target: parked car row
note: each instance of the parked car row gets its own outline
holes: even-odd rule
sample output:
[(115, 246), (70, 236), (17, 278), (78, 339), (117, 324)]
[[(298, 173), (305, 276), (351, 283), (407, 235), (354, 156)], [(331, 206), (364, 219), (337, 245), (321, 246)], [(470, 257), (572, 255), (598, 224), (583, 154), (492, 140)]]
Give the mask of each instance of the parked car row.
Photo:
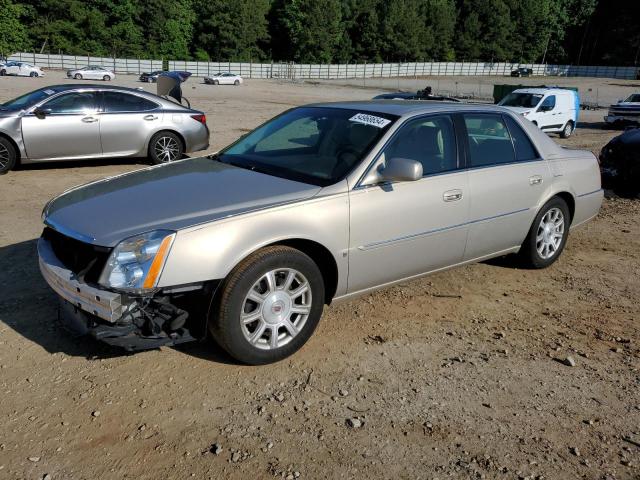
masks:
[(40, 77), (46, 76), (40, 67), (35, 66), (31, 64), (24, 62), (6, 61), (8, 62), (2, 63), (0, 61), (0, 76), (10, 75), (17, 76)]

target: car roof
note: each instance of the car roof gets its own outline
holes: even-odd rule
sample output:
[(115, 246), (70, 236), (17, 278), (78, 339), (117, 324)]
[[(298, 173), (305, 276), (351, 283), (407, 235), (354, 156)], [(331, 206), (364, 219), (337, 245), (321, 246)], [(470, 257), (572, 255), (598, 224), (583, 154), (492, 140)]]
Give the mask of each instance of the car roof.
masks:
[(421, 100), (371, 100), (367, 101), (356, 101), (336, 102), (318, 103), (307, 105), (309, 107), (317, 107), (338, 108), (354, 110), (362, 110), (367, 112), (389, 114), (399, 116), (411, 116), (428, 113), (464, 111), (491, 112), (508, 112), (505, 108), (489, 104), (479, 104)]
[(565, 93), (571, 93), (572, 90), (555, 87), (540, 87), (536, 88), (523, 88), (512, 91), (515, 93), (521, 93), (540, 94), (542, 95), (553, 92), (554, 94)]
[(41, 89), (47, 89), (52, 90), (56, 92), (60, 92), (79, 89), (88, 90), (118, 90), (129, 91), (133, 93), (143, 93), (155, 95), (154, 93), (146, 91), (142, 89), (127, 87), (120, 86), (116, 85), (103, 85), (87, 83), (77, 84), (61, 84), (44, 87)]

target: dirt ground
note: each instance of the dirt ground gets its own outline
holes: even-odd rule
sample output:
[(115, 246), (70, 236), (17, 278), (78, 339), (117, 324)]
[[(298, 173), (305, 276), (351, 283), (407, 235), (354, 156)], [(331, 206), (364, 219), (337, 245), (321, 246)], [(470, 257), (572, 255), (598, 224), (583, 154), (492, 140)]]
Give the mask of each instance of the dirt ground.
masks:
[[(70, 186), (140, 167), (141, 163), (108, 161), (29, 166), (0, 178), (0, 479), (302, 478), (521, 479), (640, 479), (640, 201), (608, 197), (598, 218), (572, 234), (560, 261), (544, 271), (519, 270), (509, 258), (448, 271), (327, 308), (316, 333), (301, 351), (282, 363), (259, 367), (238, 366), (209, 342), (130, 354), (61, 332), (56, 322), (56, 296), (40, 277), (34, 244), (42, 229), (40, 211), (47, 200)], [(212, 132), (212, 152), (287, 107), (316, 101), (370, 98), (381, 90), (344, 86), (252, 81), (241, 87), (207, 87), (191, 79), (184, 92), (195, 107), (206, 111)], [(604, 111), (586, 113), (577, 134), (562, 144), (598, 151), (617, 132), (599, 129)], [(42, 79), (0, 78), (0, 102), (40, 86), (62, 82), (58, 71)], [(603, 92), (609, 83), (624, 84), (625, 93), (633, 91), (633, 82), (597, 80)], [(133, 77), (120, 77), (117, 83), (138, 85)], [(568, 355), (576, 361), (574, 367), (561, 363)]]

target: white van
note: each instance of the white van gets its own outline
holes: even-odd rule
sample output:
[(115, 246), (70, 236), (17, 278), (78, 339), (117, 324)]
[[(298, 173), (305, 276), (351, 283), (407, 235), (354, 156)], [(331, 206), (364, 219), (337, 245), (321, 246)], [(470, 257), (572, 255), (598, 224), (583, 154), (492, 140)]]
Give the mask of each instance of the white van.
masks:
[(546, 132), (559, 133), (562, 138), (568, 138), (573, 132), (577, 124), (580, 102), (578, 93), (573, 90), (558, 88), (528, 88), (515, 90), (504, 98), (498, 104), (524, 116), (542, 130)]

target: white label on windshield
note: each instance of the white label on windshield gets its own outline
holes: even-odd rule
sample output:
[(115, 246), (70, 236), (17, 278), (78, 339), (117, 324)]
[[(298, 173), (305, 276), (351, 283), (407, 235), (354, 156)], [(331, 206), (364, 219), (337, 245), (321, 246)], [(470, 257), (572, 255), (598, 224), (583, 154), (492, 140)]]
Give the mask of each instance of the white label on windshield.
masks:
[(380, 128), (383, 128), (388, 125), (392, 121), (384, 118), (362, 113), (358, 113), (349, 119), (351, 121), (373, 126)]
[(44, 93), (48, 94), (46, 95), (51, 95), (55, 93), (55, 91), (48, 89), (43, 91), (45, 92)]

